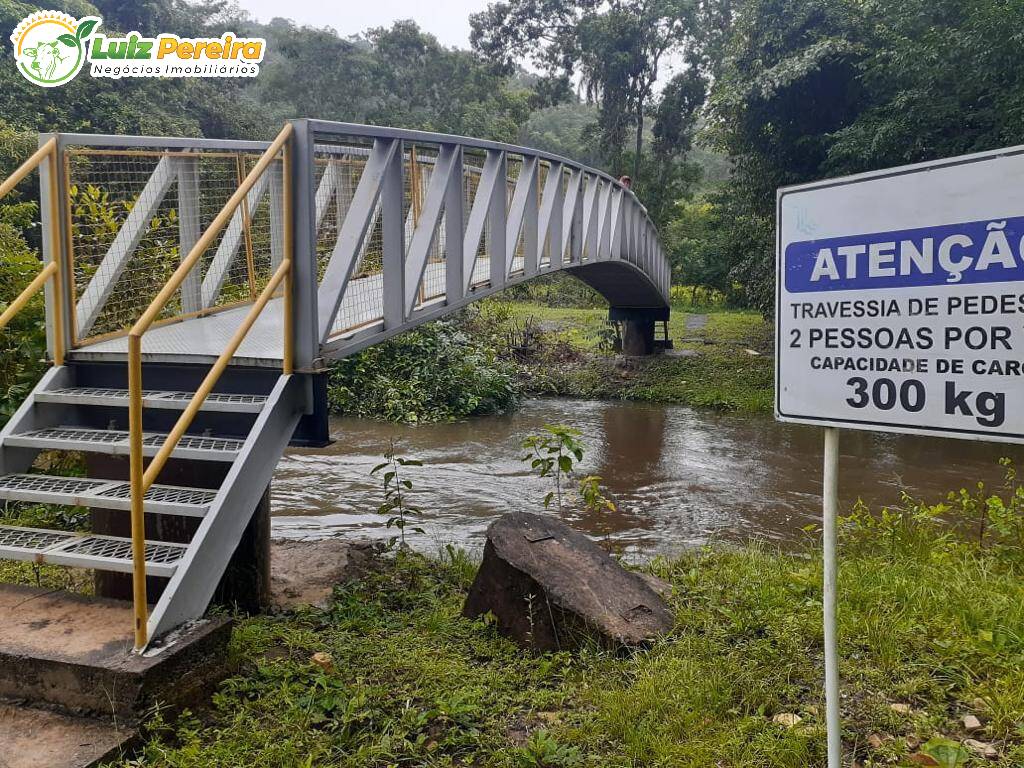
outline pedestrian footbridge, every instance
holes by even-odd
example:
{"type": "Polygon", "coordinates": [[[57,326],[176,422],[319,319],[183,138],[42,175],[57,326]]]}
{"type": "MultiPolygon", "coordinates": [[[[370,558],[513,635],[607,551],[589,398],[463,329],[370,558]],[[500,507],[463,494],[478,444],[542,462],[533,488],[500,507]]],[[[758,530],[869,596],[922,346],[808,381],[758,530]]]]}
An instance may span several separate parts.
{"type": "Polygon", "coordinates": [[[312,120],[294,120],[271,143],[104,135],[54,134],[40,136],[40,149],[0,187],[1,199],[39,169],[44,269],[0,317],[1,329],[41,290],[45,291],[47,342],[53,366],[0,433],[0,499],[90,507],[95,527],[89,534],[0,525],[0,557],[128,574],[135,608],[134,644],[137,650],[205,612],[289,442],[312,443],[326,439],[325,364],[537,275],[566,270],[607,297],[613,314],[652,336],[654,321],[668,317],[669,268],[650,219],[633,193],[605,174],[554,155],[500,143],[437,134],[312,120]],[[33,468],[41,452],[84,452],[89,476],[70,477],[33,468]]]}

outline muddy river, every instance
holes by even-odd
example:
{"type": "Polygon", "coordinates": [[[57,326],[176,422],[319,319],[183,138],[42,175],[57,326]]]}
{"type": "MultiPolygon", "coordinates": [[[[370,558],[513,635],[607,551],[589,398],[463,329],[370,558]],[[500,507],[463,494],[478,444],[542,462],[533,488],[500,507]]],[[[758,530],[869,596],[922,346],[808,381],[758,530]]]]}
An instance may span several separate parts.
{"type": "MultiPolygon", "coordinates": [[[[291,449],[280,463],[273,482],[274,535],[299,538],[344,535],[383,539],[395,534],[376,511],[382,500],[379,481],[369,475],[393,438],[398,454],[425,462],[407,471],[414,484],[411,501],[424,510],[413,522],[425,532],[409,536],[411,545],[428,551],[450,543],[478,549],[486,526],[496,516],[514,509],[541,510],[548,481],[533,477],[520,459],[522,438],[548,423],[563,423],[581,429],[587,450],[581,470],[601,476],[617,506],[616,513],[564,512],[567,522],[610,541],[615,548],[637,557],[665,554],[715,539],[742,540],[758,537],[787,544],[801,540],[803,527],[820,519],[821,429],[777,424],[767,416],[727,414],[684,407],[559,399],[531,399],[515,414],[450,424],[410,426],[343,418],[332,420],[333,445],[322,449],[291,449]]],[[[847,509],[859,496],[871,505],[897,502],[900,488],[936,501],[948,490],[981,480],[997,484],[1000,479],[999,456],[1012,456],[1020,465],[1024,452],[1016,447],[972,442],[845,432],[841,440],[841,498],[847,509]]]]}

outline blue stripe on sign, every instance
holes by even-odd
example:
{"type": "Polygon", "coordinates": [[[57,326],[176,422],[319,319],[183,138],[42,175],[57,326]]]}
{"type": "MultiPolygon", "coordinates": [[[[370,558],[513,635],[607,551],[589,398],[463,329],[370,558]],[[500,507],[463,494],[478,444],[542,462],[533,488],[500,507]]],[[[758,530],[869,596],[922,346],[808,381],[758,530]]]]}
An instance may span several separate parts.
{"type": "Polygon", "coordinates": [[[1012,217],[897,231],[797,242],[786,247],[783,266],[786,289],[791,293],[985,283],[1017,281],[1024,280],[1024,217],[1012,217]]]}

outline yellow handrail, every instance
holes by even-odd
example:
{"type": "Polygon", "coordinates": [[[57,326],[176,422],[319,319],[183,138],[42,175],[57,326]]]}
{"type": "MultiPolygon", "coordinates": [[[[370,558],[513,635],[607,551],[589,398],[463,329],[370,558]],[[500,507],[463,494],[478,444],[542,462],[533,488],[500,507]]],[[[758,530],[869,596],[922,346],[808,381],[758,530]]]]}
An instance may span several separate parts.
{"type": "Polygon", "coordinates": [[[0,200],[4,197],[33,170],[40,164],[42,160],[55,151],[57,143],[56,138],[51,138],[18,167],[11,176],[0,185],[0,200]]]}
{"type": "Polygon", "coordinates": [[[0,331],[24,308],[28,302],[44,285],[46,281],[58,270],[57,262],[50,262],[43,269],[23,290],[0,316],[0,331]]]}
{"type": "Polygon", "coordinates": [[[30,299],[43,287],[47,279],[52,277],[54,282],[54,299],[52,309],[54,317],[53,349],[55,365],[63,365],[65,352],[63,313],[63,281],[59,264],[60,244],[58,185],[57,138],[53,137],[41,146],[0,185],[0,200],[8,194],[46,158],[48,162],[51,182],[50,207],[50,229],[52,260],[29,284],[0,316],[0,331],[27,305],[30,299]]]}
{"type": "Polygon", "coordinates": [[[287,145],[293,127],[288,123],[264,153],[128,334],[129,442],[130,453],[131,525],[133,567],[133,596],[135,619],[135,648],[140,651],[148,641],[148,606],[146,588],[144,499],[149,490],[257,319],[280,285],[284,282],[284,343],[282,367],[285,375],[293,371],[293,348],[291,310],[292,270],[290,160],[287,145]],[[243,201],[261,176],[283,148],[283,204],[286,229],[284,258],[186,407],[148,467],[144,468],[143,456],[142,337],[243,201]]]}

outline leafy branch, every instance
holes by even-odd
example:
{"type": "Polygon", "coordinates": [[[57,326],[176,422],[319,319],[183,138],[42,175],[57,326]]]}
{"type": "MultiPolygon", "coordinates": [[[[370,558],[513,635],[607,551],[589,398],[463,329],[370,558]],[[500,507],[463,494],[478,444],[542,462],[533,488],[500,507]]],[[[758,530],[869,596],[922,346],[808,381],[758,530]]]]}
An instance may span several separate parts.
{"type": "MultiPolygon", "coordinates": [[[[521,444],[527,453],[520,460],[530,463],[531,468],[542,478],[551,478],[555,488],[546,494],[543,501],[545,508],[549,508],[554,500],[559,511],[564,508],[564,487],[572,477],[575,469],[584,456],[584,448],[579,430],[562,425],[544,425],[541,432],[528,436],[521,444]]],[[[577,482],[579,498],[584,508],[590,511],[615,511],[615,504],[603,494],[600,482],[602,477],[588,474],[577,482]]]]}

